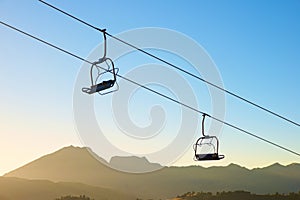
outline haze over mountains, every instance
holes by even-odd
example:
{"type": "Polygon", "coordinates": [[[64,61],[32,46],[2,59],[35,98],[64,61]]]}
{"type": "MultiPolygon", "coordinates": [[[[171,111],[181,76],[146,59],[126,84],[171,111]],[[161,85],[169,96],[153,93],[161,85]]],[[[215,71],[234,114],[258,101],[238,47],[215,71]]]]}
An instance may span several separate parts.
{"type": "MultiPolygon", "coordinates": [[[[127,197],[132,196],[143,198],[169,198],[191,191],[208,191],[212,192],[225,191],[246,190],[255,193],[278,193],[298,192],[300,189],[300,164],[293,164],[286,166],[275,164],[265,168],[251,170],[232,164],[226,167],[216,167],[204,168],[199,166],[181,167],[164,167],[160,170],[154,172],[142,174],[133,174],[121,172],[112,169],[103,164],[90,154],[87,148],[74,147],[70,146],[48,155],[42,157],[20,168],[6,174],[1,178],[14,177],[37,180],[48,180],[56,182],[73,182],[86,184],[95,187],[106,188],[123,193],[128,193],[127,197]]],[[[111,161],[114,166],[125,165],[130,168],[136,165],[147,167],[157,167],[157,164],[149,163],[146,158],[128,157],[115,157],[111,161]]],[[[51,183],[54,185],[62,183],[51,183]]]]}

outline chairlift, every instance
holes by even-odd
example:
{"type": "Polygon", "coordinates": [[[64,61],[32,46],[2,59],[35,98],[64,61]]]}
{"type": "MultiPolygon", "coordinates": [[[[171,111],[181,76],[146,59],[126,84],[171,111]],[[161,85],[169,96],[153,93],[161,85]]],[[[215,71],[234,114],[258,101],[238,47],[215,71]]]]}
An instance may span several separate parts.
{"type": "Polygon", "coordinates": [[[117,91],[119,87],[116,81],[116,76],[118,73],[119,69],[115,67],[113,62],[111,58],[106,57],[107,43],[106,38],[106,34],[105,29],[103,29],[104,45],[104,53],[103,57],[99,59],[99,60],[93,63],[92,64],[90,71],[91,84],[90,88],[86,88],[86,87],[82,88],[82,92],[84,92],[88,94],[98,93],[102,95],[117,91]],[[112,74],[112,78],[107,80],[106,78],[104,81],[104,74],[106,74],[108,73],[112,74]],[[113,87],[116,83],[116,89],[109,91],[101,92],[103,91],[113,87]],[[95,82],[94,79],[93,71],[96,67],[97,71],[95,82]],[[106,65],[106,68],[98,66],[103,63],[107,64],[106,65]]]}
{"type": "Polygon", "coordinates": [[[204,124],[205,116],[208,115],[204,113],[203,115],[202,124],[202,134],[203,136],[198,139],[194,145],[194,150],[195,154],[194,159],[196,161],[201,161],[216,160],[220,160],[224,158],[225,157],[224,155],[220,155],[218,154],[219,146],[219,142],[217,137],[215,136],[204,135],[204,124]]]}

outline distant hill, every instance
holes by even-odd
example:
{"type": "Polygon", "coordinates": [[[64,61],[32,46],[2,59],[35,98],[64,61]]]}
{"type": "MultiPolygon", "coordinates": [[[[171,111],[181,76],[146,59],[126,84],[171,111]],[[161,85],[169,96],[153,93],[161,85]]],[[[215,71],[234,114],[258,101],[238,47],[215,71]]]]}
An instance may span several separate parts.
{"type": "Polygon", "coordinates": [[[91,186],[79,183],[54,183],[50,181],[42,180],[27,180],[18,178],[4,177],[0,177],[0,199],[3,200],[54,200],[62,196],[73,195],[75,196],[84,195],[88,196],[96,200],[104,199],[115,200],[125,199],[126,200],[132,200],[137,199],[132,195],[130,195],[114,191],[114,190],[91,186]]]}
{"type": "MultiPolygon", "coordinates": [[[[300,188],[300,164],[295,164],[284,166],[279,164],[275,164],[265,168],[251,170],[232,164],[226,167],[216,167],[204,168],[199,166],[179,167],[165,167],[158,171],[144,174],[132,174],[119,172],[109,168],[93,157],[86,148],[73,147],[71,146],[40,158],[28,164],[5,175],[5,177],[17,177],[29,179],[44,179],[56,181],[79,182],[95,186],[112,188],[121,191],[131,193],[140,198],[169,198],[191,191],[209,191],[211,192],[244,190],[259,194],[274,193],[278,192],[281,193],[298,192],[300,188]]],[[[158,165],[149,163],[145,158],[129,157],[114,157],[111,162],[115,165],[126,165],[131,168],[136,163],[152,166],[158,165]]]]}

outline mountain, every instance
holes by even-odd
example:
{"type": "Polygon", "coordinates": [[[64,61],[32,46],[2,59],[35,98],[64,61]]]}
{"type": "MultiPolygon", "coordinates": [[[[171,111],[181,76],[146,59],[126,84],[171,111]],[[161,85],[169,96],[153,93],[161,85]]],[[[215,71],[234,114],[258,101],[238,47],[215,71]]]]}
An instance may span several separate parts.
{"type": "Polygon", "coordinates": [[[48,155],[46,155],[28,164],[3,176],[14,177],[18,177],[28,179],[44,179],[54,181],[78,182],[89,183],[93,183],[96,176],[102,180],[109,180],[111,177],[111,169],[105,165],[101,163],[107,161],[103,160],[100,162],[92,155],[90,149],[70,146],[71,147],[66,147],[48,155]]]}
{"type": "MultiPolygon", "coordinates": [[[[209,192],[244,190],[254,193],[262,194],[269,193],[281,193],[298,192],[300,188],[300,164],[295,164],[284,166],[275,163],[275,164],[265,168],[259,168],[251,170],[232,164],[225,167],[216,167],[204,168],[199,166],[179,167],[166,167],[154,172],[142,174],[133,174],[121,172],[112,169],[100,162],[90,153],[90,149],[70,146],[40,158],[28,164],[5,175],[5,177],[17,177],[29,179],[45,179],[55,181],[79,182],[100,187],[111,188],[115,189],[119,191],[131,193],[140,198],[168,198],[191,191],[211,191],[209,192]]],[[[112,165],[116,166],[120,165],[130,167],[137,165],[142,165],[152,167],[157,165],[148,162],[146,158],[130,157],[116,157],[111,159],[112,165]]]]}
{"type": "Polygon", "coordinates": [[[118,200],[123,199],[128,200],[137,199],[132,195],[122,193],[109,189],[92,186],[80,183],[66,183],[68,182],[55,183],[50,181],[42,180],[29,180],[17,178],[5,177],[0,177],[0,200],[19,200],[23,199],[38,200],[53,200],[62,196],[71,195],[75,196],[84,195],[91,197],[93,199],[103,199],[118,200]]]}

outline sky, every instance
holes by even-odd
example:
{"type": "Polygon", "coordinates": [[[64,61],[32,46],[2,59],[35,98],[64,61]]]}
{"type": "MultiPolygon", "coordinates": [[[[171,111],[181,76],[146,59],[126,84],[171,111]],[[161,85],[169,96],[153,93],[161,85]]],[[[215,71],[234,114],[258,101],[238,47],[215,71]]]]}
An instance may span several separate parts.
{"type": "MultiPolygon", "coordinates": [[[[300,119],[299,105],[300,45],[300,1],[280,1],[234,1],[170,1],[85,1],[49,0],[48,2],[98,27],[107,29],[110,34],[117,35],[131,30],[152,27],[161,28],[175,31],[191,39],[202,47],[213,61],[226,89],[299,123],[300,119]]],[[[0,137],[0,175],[8,172],[40,157],[69,145],[80,146],[85,145],[79,135],[73,110],[73,96],[77,78],[82,67],[86,66],[82,61],[49,47],[0,24],[0,86],[1,90],[0,99],[0,137]]],[[[102,34],[36,1],[0,0],[0,17],[1,21],[19,28],[84,58],[88,58],[98,45],[103,41],[102,34]]],[[[244,134],[224,125],[222,130],[218,135],[220,142],[220,153],[226,156],[221,162],[194,163],[192,146],[186,146],[183,155],[172,165],[197,165],[206,166],[236,164],[250,168],[262,167],[277,162],[285,165],[300,161],[299,157],[244,134]]],[[[297,127],[226,94],[226,114],[224,120],[300,153],[300,127],[297,127]]],[[[153,105],[159,105],[165,108],[166,122],[162,143],[150,144],[149,152],[157,148],[164,148],[169,142],[174,140],[173,130],[181,118],[173,117],[181,114],[180,107],[140,89],[133,96],[128,105],[130,118],[141,126],[145,126],[151,122],[149,111],[153,105]]],[[[118,124],[112,117],[111,105],[113,93],[106,96],[94,96],[97,120],[108,120],[100,124],[108,138],[111,130],[114,135],[108,140],[138,154],[147,152],[138,142],[133,151],[130,145],[118,140],[118,124]]],[[[207,85],[181,73],[177,72],[189,83],[198,101],[199,109],[210,113],[212,109],[211,98],[207,85]]],[[[115,61],[120,69],[119,74],[125,75],[138,66],[151,63],[162,64],[135,51],[115,61]]],[[[194,72],[189,63],[182,59],[159,50],[149,51],[187,70],[194,72]]],[[[176,98],[172,91],[153,85],[154,89],[176,98]]],[[[156,75],[143,74],[137,78],[150,81],[155,79],[156,75]]],[[[142,40],[153,42],[147,36],[141,36],[142,40]]],[[[123,48],[122,43],[111,47],[117,49],[123,48]]],[[[207,127],[212,122],[208,118],[207,127]]]]}

